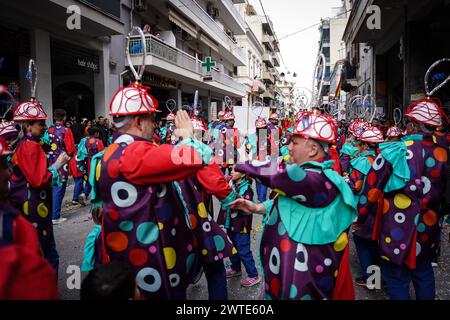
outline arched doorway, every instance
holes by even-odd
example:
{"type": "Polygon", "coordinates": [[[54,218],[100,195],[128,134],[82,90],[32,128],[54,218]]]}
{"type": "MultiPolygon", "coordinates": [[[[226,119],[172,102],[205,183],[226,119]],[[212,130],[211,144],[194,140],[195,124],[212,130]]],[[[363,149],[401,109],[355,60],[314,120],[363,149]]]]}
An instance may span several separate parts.
{"type": "Polygon", "coordinates": [[[76,82],[66,82],[56,87],[53,93],[53,109],[60,108],[66,110],[68,119],[75,117],[79,119],[85,118],[90,119],[95,119],[95,105],[93,92],[86,85],[76,82]]]}

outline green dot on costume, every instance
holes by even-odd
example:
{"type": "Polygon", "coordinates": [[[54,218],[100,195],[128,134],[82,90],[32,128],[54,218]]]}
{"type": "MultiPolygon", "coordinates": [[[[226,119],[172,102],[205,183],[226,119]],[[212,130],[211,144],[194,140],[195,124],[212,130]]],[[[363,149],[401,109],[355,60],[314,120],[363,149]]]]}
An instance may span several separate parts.
{"type": "Polygon", "coordinates": [[[359,201],[361,205],[365,205],[367,202],[367,197],[363,195],[361,196],[359,201]]]}
{"type": "Polygon", "coordinates": [[[294,299],[297,295],[298,291],[295,285],[292,284],[290,290],[289,298],[292,299],[294,299]]]}
{"type": "Polygon", "coordinates": [[[307,294],[308,295],[304,295],[301,299],[302,300],[311,300],[311,296],[307,294]]]}
{"type": "Polygon", "coordinates": [[[214,236],[214,242],[216,247],[218,251],[222,251],[225,247],[225,242],[223,238],[219,235],[215,235],[217,236],[214,236]]]}
{"type": "Polygon", "coordinates": [[[418,226],[418,231],[421,233],[425,231],[425,229],[426,229],[424,224],[422,223],[421,222],[418,226]]]}
{"type": "Polygon", "coordinates": [[[195,255],[196,254],[192,253],[186,258],[186,273],[192,272],[191,271],[192,267],[195,260],[195,255]]]}
{"type": "Polygon", "coordinates": [[[279,236],[283,236],[286,232],[286,229],[283,223],[280,223],[278,226],[278,232],[279,236]]]}
{"type": "Polygon", "coordinates": [[[417,214],[414,219],[414,220],[416,227],[419,223],[419,220],[420,216],[421,215],[417,214]]]}
{"type": "Polygon", "coordinates": [[[287,168],[287,173],[290,179],[296,182],[300,182],[301,181],[306,177],[306,173],[300,166],[296,165],[288,165],[287,168]]]}
{"type": "Polygon", "coordinates": [[[119,227],[122,231],[127,232],[128,232],[132,231],[133,227],[134,226],[132,221],[124,221],[120,223],[119,227]]]}
{"type": "Polygon", "coordinates": [[[136,237],[138,241],[144,244],[150,244],[156,241],[159,235],[159,230],[157,225],[151,222],[146,222],[139,225],[136,231],[136,237]]]}
{"type": "Polygon", "coordinates": [[[435,166],[436,162],[434,158],[431,157],[429,158],[425,161],[426,166],[429,168],[431,168],[435,166]]]}

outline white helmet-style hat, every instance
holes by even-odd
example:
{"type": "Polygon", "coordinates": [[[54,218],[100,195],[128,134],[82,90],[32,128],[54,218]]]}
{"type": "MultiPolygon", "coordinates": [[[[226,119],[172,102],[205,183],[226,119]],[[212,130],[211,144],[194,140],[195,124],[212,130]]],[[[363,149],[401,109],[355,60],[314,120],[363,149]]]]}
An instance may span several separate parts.
{"type": "Polygon", "coordinates": [[[387,130],[386,137],[389,138],[395,138],[400,137],[404,135],[404,133],[400,128],[396,126],[392,126],[387,130]]]}
{"type": "Polygon", "coordinates": [[[234,120],[235,120],[235,114],[234,116],[233,112],[229,111],[225,113],[223,117],[223,121],[234,120]]]}
{"type": "Polygon", "coordinates": [[[330,143],[335,144],[338,136],[337,127],[331,116],[325,114],[315,115],[310,112],[304,112],[297,121],[295,125],[294,131],[294,135],[299,135],[318,140],[330,143]]]}
{"type": "Polygon", "coordinates": [[[259,129],[267,127],[267,123],[266,119],[262,117],[258,117],[256,121],[255,122],[256,129],[257,128],[259,129]]]}
{"type": "Polygon", "coordinates": [[[46,120],[49,118],[45,112],[43,107],[40,102],[33,98],[28,102],[19,103],[15,108],[13,114],[13,120],[17,122],[25,122],[41,120],[46,120]]]}
{"type": "Polygon", "coordinates": [[[7,140],[13,140],[16,138],[17,138],[18,133],[19,133],[15,126],[14,122],[0,122],[0,136],[7,140]]]}
{"type": "Polygon", "coordinates": [[[110,110],[109,114],[112,116],[128,116],[133,115],[148,114],[156,112],[159,105],[157,100],[151,95],[147,91],[149,87],[144,86],[138,82],[135,82],[125,87],[121,87],[115,94],[111,101],[110,106],[110,110]]]}
{"type": "Polygon", "coordinates": [[[441,108],[441,102],[437,99],[431,99],[427,98],[411,103],[406,112],[405,116],[417,122],[430,126],[434,127],[438,127],[442,126],[447,119],[445,112],[441,108]]]}
{"type": "Polygon", "coordinates": [[[357,137],[358,140],[363,142],[372,143],[380,143],[384,142],[384,139],[383,134],[380,129],[374,126],[369,126],[369,127],[365,129],[361,135],[357,137]]]}
{"type": "Polygon", "coordinates": [[[177,116],[173,113],[171,112],[167,115],[166,120],[167,121],[174,121],[176,117],[177,116]]]}

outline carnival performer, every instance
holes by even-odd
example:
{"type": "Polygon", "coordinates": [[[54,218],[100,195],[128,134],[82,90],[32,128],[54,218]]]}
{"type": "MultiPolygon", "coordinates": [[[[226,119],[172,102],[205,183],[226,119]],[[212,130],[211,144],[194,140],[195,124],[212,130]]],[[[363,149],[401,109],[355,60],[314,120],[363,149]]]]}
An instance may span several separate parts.
{"type": "Polygon", "coordinates": [[[167,115],[166,120],[166,124],[165,126],[161,128],[159,137],[161,144],[167,144],[174,145],[178,143],[178,139],[176,135],[175,134],[175,130],[176,128],[174,122],[176,115],[171,112],[167,115]]]}
{"type": "Polygon", "coordinates": [[[91,165],[92,202],[103,209],[103,215],[101,237],[103,245],[102,262],[121,260],[130,262],[134,270],[138,287],[147,299],[185,299],[187,287],[192,279],[193,265],[197,257],[195,238],[192,229],[193,225],[186,213],[186,204],[180,196],[180,190],[172,183],[193,176],[201,169],[210,163],[212,150],[194,139],[191,119],[185,111],[179,111],[175,120],[178,135],[182,140],[177,146],[165,145],[158,146],[151,141],[153,133],[158,102],[147,93],[147,88],[137,82],[118,90],[110,103],[110,114],[117,129],[113,143],[104,152],[94,156],[91,165]],[[125,98],[134,95],[140,99],[125,98]]]}
{"type": "Polygon", "coordinates": [[[234,128],[235,124],[235,114],[231,111],[227,111],[224,116],[224,125],[220,129],[220,133],[216,140],[209,146],[214,146],[214,153],[217,161],[221,169],[225,175],[228,170],[228,175],[231,171],[231,168],[237,163],[238,159],[238,148],[240,148],[241,144],[238,128],[234,128]]]}
{"type": "MultiPolygon", "coordinates": [[[[56,109],[53,116],[55,123],[49,127],[44,136],[44,142],[50,147],[47,154],[49,165],[52,165],[63,152],[72,157],[75,155],[76,151],[73,136],[71,130],[65,127],[66,115],[66,111],[62,109],[56,109]]],[[[67,218],[61,218],[61,209],[66,190],[69,173],[69,169],[68,166],[64,166],[58,170],[60,177],[61,184],[53,187],[52,196],[52,219],[54,224],[58,224],[64,222],[67,218]]]]}
{"type": "MultiPolygon", "coordinates": [[[[219,215],[218,219],[218,223],[224,227],[232,240],[237,250],[237,254],[230,257],[231,264],[230,269],[226,271],[227,278],[238,277],[242,275],[241,268],[241,261],[244,266],[248,276],[240,281],[243,287],[251,287],[261,282],[262,278],[258,273],[251,249],[251,240],[250,236],[252,228],[252,214],[249,214],[233,210],[222,210],[219,215]]],[[[237,172],[233,169],[231,173],[231,179],[230,183],[233,184],[234,188],[240,196],[244,199],[252,201],[254,194],[252,186],[252,180],[247,178],[245,174],[237,172]]]]}
{"type": "Polygon", "coordinates": [[[356,279],[356,283],[361,286],[372,289],[367,280],[372,273],[369,269],[370,266],[380,266],[378,251],[378,235],[379,225],[377,225],[378,210],[382,209],[383,202],[382,193],[372,186],[376,181],[376,172],[369,173],[373,163],[377,155],[378,144],[384,142],[383,135],[379,128],[371,126],[364,130],[364,132],[358,136],[355,145],[358,149],[358,155],[350,161],[350,170],[348,176],[350,186],[358,200],[358,217],[352,226],[353,239],[360,264],[361,277],[356,279]]]}
{"type": "Polygon", "coordinates": [[[47,261],[42,257],[41,250],[37,234],[35,228],[22,216],[20,211],[10,205],[8,201],[10,172],[8,166],[7,159],[12,153],[5,139],[0,136],[0,300],[42,300],[59,299],[56,273],[47,261]]]}
{"type": "Polygon", "coordinates": [[[372,170],[376,173],[377,180],[374,186],[376,193],[383,192],[384,196],[379,241],[379,252],[382,263],[382,275],[387,287],[390,298],[394,300],[410,300],[409,291],[411,280],[414,284],[416,300],[435,300],[435,281],[432,263],[436,256],[440,245],[440,226],[443,189],[446,183],[447,171],[446,165],[448,157],[447,150],[436,144],[432,134],[435,128],[440,126],[444,123],[445,113],[434,100],[426,99],[411,104],[405,114],[411,121],[411,134],[404,136],[400,142],[389,142],[380,144],[381,153],[374,162],[372,170]]]}
{"type": "Polygon", "coordinates": [[[61,183],[58,170],[68,163],[69,159],[68,155],[64,152],[61,153],[53,164],[49,166],[44,152],[39,142],[45,130],[45,120],[48,118],[42,106],[35,98],[31,98],[29,102],[21,103],[17,105],[13,113],[14,121],[22,125],[23,137],[19,142],[11,161],[12,165],[11,186],[10,200],[12,205],[18,210],[23,212],[25,218],[35,226],[38,234],[40,243],[44,256],[56,271],[58,270],[59,258],[54,237],[51,217],[52,207],[52,187],[61,183]]]}
{"type": "Polygon", "coordinates": [[[368,125],[368,123],[358,119],[351,119],[348,129],[348,136],[345,143],[340,151],[340,161],[342,173],[343,176],[347,176],[350,169],[350,161],[358,155],[359,149],[355,145],[356,137],[361,134],[368,125]]]}
{"type": "Polygon", "coordinates": [[[249,213],[266,214],[260,249],[261,267],[264,272],[266,299],[354,299],[354,291],[349,264],[349,244],[348,233],[350,226],[356,215],[356,201],[351,189],[345,182],[332,168],[332,161],[325,161],[328,145],[336,140],[337,130],[333,120],[328,115],[315,115],[306,111],[298,119],[289,149],[291,164],[279,166],[275,161],[265,164],[258,162],[237,165],[236,171],[242,172],[261,181],[278,193],[276,199],[268,201],[263,204],[255,204],[248,200],[239,199],[231,204],[231,208],[249,213]]]}

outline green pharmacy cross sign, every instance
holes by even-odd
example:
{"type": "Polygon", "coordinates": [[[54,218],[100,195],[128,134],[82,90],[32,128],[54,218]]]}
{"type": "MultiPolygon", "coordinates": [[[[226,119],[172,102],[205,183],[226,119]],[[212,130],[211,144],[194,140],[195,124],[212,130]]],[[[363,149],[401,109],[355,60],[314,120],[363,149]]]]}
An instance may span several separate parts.
{"type": "Polygon", "coordinates": [[[202,63],[202,67],[205,68],[206,68],[207,73],[210,74],[212,70],[212,69],[216,67],[216,62],[212,60],[212,57],[208,57],[210,56],[206,57],[204,62],[202,63]]]}

